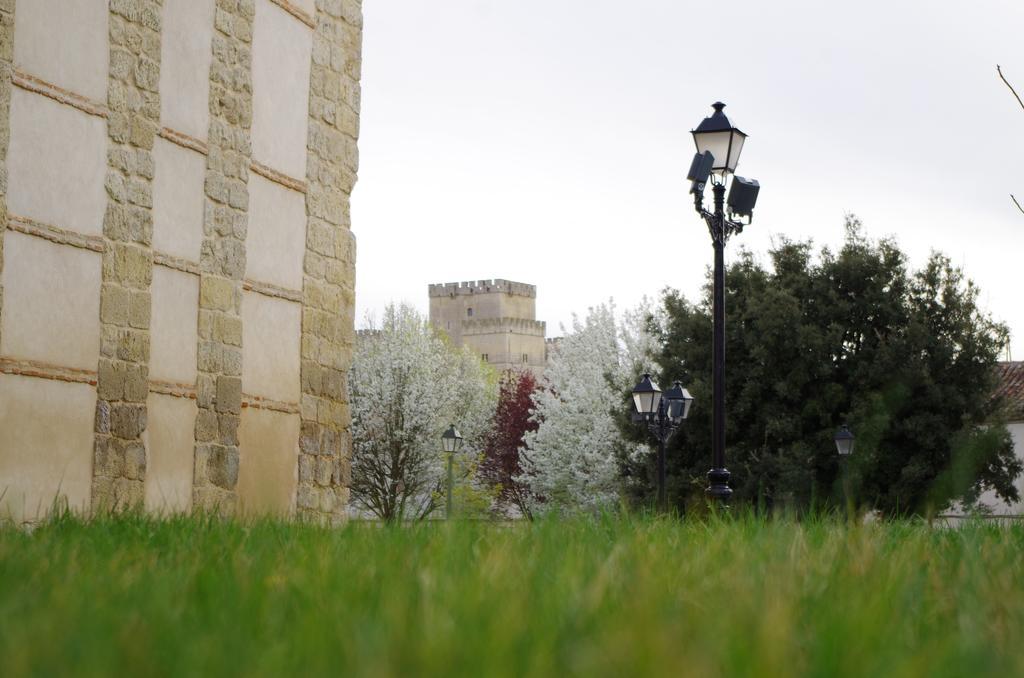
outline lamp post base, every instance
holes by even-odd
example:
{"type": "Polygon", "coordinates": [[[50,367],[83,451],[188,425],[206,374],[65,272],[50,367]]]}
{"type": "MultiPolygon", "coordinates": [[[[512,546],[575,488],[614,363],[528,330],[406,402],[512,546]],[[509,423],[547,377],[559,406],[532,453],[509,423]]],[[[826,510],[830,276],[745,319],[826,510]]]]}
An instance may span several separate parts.
{"type": "Polygon", "coordinates": [[[709,484],[706,490],[708,496],[725,504],[731,496],[732,491],[728,484],[731,474],[726,468],[712,468],[707,474],[709,484]]]}
{"type": "Polygon", "coordinates": [[[666,447],[664,438],[659,440],[658,469],[657,498],[657,510],[662,513],[667,512],[666,475],[666,447]]]}

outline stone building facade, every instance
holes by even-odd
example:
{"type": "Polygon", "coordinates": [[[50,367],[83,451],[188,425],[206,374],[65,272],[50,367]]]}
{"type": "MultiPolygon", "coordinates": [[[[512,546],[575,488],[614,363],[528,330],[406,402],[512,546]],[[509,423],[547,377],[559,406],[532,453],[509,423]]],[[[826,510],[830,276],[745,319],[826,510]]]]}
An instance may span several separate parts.
{"type": "Polygon", "coordinates": [[[0,0],[0,519],[34,521],[58,501],[82,512],[135,505],[162,512],[201,510],[283,513],[324,520],[340,520],[347,500],[349,443],[346,377],[353,349],[355,243],[350,229],[349,196],[356,180],[362,22],[360,0],[0,0]]]}
{"type": "Polygon", "coordinates": [[[540,376],[546,364],[546,324],[536,320],[536,286],[499,279],[428,285],[430,304],[430,320],[433,325],[447,333],[456,347],[468,346],[481,355],[483,360],[499,371],[510,369],[529,369],[540,376]]]}

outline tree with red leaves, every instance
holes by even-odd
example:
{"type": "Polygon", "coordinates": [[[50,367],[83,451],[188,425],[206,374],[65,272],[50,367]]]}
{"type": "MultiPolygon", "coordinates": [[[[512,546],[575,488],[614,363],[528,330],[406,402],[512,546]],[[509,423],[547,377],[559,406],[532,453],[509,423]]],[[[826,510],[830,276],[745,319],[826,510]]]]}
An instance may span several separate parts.
{"type": "Polygon", "coordinates": [[[520,462],[525,432],[537,430],[537,421],[531,421],[532,396],[539,386],[536,377],[529,371],[516,372],[509,370],[502,377],[492,428],[486,440],[483,460],[480,467],[480,476],[493,487],[500,488],[498,499],[500,504],[516,507],[526,518],[532,518],[529,499],[529,488],[514,479],[522,473],[520,462]]]}

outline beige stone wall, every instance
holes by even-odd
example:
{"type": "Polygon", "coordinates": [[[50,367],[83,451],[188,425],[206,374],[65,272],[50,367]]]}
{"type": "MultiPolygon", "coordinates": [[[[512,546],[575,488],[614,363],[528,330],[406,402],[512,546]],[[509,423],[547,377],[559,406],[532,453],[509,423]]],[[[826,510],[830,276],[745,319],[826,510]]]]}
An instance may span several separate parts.
{"type": "MultiPolygon", "coordinates": [[[[105,22],[94,18],[104,10],[101,3],[81,18],[105,29],[109,38],[109,77],[106,85],[107,129],[105,185],[107,197],[103,220],[102,284],[100,294],[101,341],[98,373],[92,496],[96,508],[120,508],[144,503],[148,454],[142,438],[146,427],[150,353],[151,291],[153,276],[152,221],[152,181],[155,174],[153,147],[159,127],[160,99],[159,95],[161,0],[138,0],[134,2],[112,2],[105,22]]],[[[49,0],[51,12],[65,16],[67,11],[58,0],[49,0]]],[[[87,41],[98,50],[104,42],[100,30],[87,41]]],[[[91,74],[90,69],[82,69],[83,81],[91,74]]],[[[77,29],[70,25],[65,29],[73,34],[77,29]]]]}
{"type": "Polygon", "coordinates": [[[350,228],[349,197],[356,179],[361,39],[361,0],[0,0],[0,431],[0,517],[29,522],[45,514],[56,500],[81,511],[131,506],[162,512],[205,510],[285,513],[329,521],[341,520],[347,497],[349,440],[345,377],[352,354],[355,246],[350,228]]]}
{"type": "MultiPolygon", "coordinates": [[[[12,92],[14,20],[14,0],[0,0],[0,159],[6,159],[9,153],[10,131],[10,107],[12,92]]],[[[5,162],[0,162],[0,343],[3,338],[3,302],[4,298],[3,279],[5,235],[9,224],[7,204],[8,174],[5,162]]]]}
{"type": "Polygon", "coordinates": [[[489,364],[499,371],[510,369],[531,369],[539,376],[545,366],[545,347],[544,324],[536,321],[524,321],[513,318],[479,321],[463,324],[463,344],[469,347],[489,364]]]}
{"type": "Polygon", "coordinates": [[[306,203],[307,225],[302,297],[303,304],[300,377],[301,395],[301,423],[296,510],[305,518],[326,517],[336,521],[348,503],[349,465],[351,451],[350,416],[347,400],[347,376],[354,348],[355,274],[356,245],[352,232],[348,197],[355,183],[358,164],[358,146],[362,21],[359,2],[318,0],[316,28],[313,41],[306,170],[308,191],[306,203]]]}

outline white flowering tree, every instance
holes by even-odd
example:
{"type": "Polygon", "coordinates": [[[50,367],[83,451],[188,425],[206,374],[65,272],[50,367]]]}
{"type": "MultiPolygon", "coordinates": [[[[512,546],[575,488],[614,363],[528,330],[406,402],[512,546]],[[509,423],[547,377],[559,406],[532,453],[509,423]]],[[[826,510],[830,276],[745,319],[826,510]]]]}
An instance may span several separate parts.
{"type": "Polygon", "coordinates": [[[616,321],[614,304],[610,302],[590,309],[584,321],[574,316],[572,331],[564,336],[550,358],[543,386],[534,396],[533,420],[539,423],[537,431],[525,434],[522,466],[523,472],[517,480],[529,486],[534,511],[591,512],[617,505],[620,492],[619,458],[623,454],[632,455],[647,448],[623,439],[616,420],[624,406],[624,396],[631,388],[638,372],[657,369],[650,361],[654,340],[647,331],[646,320],[650,314],[645,305],[625,315],[621,325],[616,321]]]}
{"type": "Polygon", "coordinates": [[[425,518],[444,504],[446,460],[441,450],[441,433],[453,423],[465,439],[456,463],[464,503],[467,488],[476,489],[474,474],[495,404],[496,386],[494,375],[468,350],[454,350],[444,337],[438,335],[423,316],[409,305],[388,305],[379,326],[360,332],[349,380],[353,445],[351,476],[352,503],[356,509],[388,521],[425,518]]]}
{"type": "MultiPolygon", "coordinates": [[[[619,334],[622,347],[622,371],[618,377],[627,381],[645,373],[660,373],[661,369],[655,358],[662,353],[661,337],[665,321],[665,313],[662,304],[654,304],[645,295],[637,307],[624,312],[619,334]]],[[[635,381],[625,385],[630,389],[635,385],[635,381]]]]}

